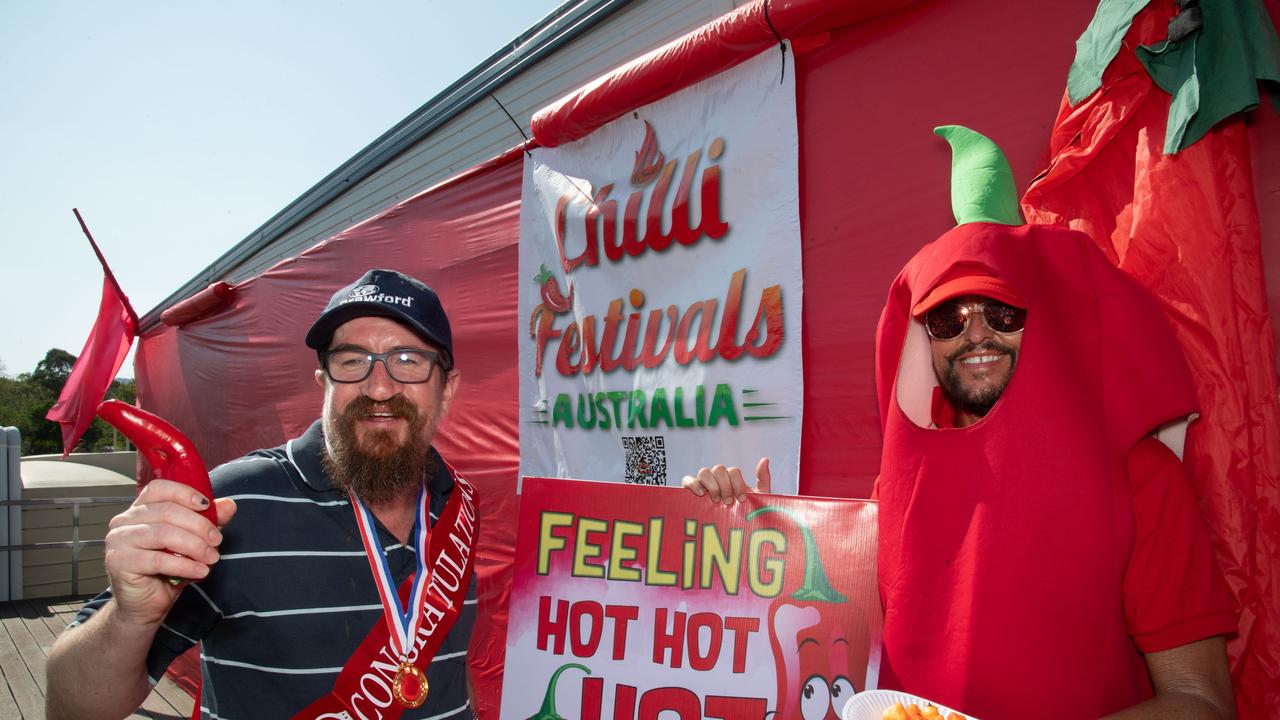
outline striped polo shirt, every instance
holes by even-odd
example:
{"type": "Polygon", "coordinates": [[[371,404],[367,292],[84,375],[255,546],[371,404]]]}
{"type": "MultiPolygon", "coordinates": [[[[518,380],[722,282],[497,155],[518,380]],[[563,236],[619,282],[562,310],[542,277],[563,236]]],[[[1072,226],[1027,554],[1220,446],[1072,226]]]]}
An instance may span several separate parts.
{"type": "MultiPolygon", "coordinates": [[[[201,640],[204,683],[201,700],[202,717],[229,720],[289,717],[329,691],[346,661],[375,624],[386,622],[350,504],[323,469],[324,436],[318,419],[302,436],[274,449],[257,451],[211,471],[215,496],[235,499],[238,513],[225,528],[220,558],[204,581],[188,585],[175,603],[154,640],[146,665],[154,683],[174,658],[201,640]]],[[[466,677],[468,644],[476,613],[476,588],[473,576],[465,605],[427,671],[430,693],[423,707],[405,712],[402,718],[470,718],[466,677]]],[[[376,528],[397,586],[416,571],[416,552],[399,541],[378,523],[376,528]]],[[[433,526],[454,488],[453,478],[437,455],[437,471],[429,486],[431,522],[433,526]]],[[[88,620],[110,597],[110,589],[84,605],[74,624],[88,620]]]]}

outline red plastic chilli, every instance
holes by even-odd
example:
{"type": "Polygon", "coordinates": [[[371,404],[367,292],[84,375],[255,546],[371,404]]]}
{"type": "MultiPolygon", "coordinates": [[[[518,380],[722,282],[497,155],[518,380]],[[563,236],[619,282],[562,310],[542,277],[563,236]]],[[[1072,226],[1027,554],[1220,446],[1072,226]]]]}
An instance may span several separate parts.
{"type": "MultiPolygon", "coordinates": [[[[191,441],[171,424],[161,418],[122,401],[108,400],[98,406],[98,415],[126,436],[144,456],[158,477],[185,484],[208,498],[211,503],[201,512],[211,522],[217,525],[217,515],[213,503],[213,493],[209,477],[202,459],[191,441]]],[[[139,491],[148,481],[139,480],[139,491]]]]}

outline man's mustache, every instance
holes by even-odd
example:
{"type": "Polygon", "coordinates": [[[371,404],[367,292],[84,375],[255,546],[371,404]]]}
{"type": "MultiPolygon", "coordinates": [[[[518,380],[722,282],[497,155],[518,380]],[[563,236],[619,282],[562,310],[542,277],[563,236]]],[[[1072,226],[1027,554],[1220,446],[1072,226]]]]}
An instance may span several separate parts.
{"type": "Polygon", "coordinates": [[[395,417],[402,418],[412,423],[418,416],[418,408],[402,395],[397,395],[383,401],[375,401],[368,397],[362,395],[352,400],[343,413],[343,418],[352,421],[364,419],[375,414],[389,414],[395,417]]]}
{"type": "Polygon", "coordinates": [[[1011,356],[1015,354],[1015,350],[1010,346],[989,338],[981,343],[975,344],[967,341],[960,347],[946,356],[947,362],[954,363],[962,356],[969,353],[985,351],[994,352],[999,352],[1011,356]]]}

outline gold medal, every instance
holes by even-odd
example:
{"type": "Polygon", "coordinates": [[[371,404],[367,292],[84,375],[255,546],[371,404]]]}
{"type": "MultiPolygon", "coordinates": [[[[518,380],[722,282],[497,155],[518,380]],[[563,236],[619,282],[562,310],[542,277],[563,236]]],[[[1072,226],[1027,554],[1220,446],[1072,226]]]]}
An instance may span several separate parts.
{"type": "Polygon", "coordinates": [[[397,702],[407,708],[419,708],[425,701],[428,694],[428,682],[423,672],[413,664],[406,661],[402,661],[392,682],[392,692],[397,702]]]}

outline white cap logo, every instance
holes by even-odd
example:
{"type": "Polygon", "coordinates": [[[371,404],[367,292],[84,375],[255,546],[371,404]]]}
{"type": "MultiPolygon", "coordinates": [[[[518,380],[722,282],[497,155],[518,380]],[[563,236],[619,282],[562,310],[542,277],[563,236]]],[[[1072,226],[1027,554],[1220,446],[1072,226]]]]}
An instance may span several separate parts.
{"type": "Polygon", "coordinates": [[[405,307],[413,307],[413,298],[409,296],[394,296],[383,293],[377,284],[365,284],[353,289],[341,300],[336,304],[341,305],[353,302],[384,303],[384,304],[401,305],[405,307]]]}

